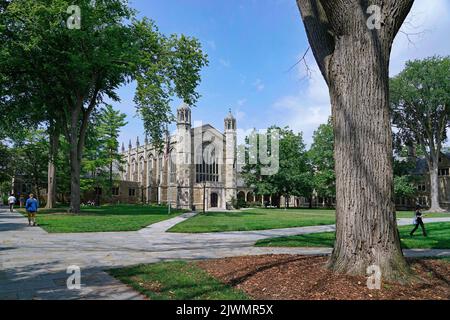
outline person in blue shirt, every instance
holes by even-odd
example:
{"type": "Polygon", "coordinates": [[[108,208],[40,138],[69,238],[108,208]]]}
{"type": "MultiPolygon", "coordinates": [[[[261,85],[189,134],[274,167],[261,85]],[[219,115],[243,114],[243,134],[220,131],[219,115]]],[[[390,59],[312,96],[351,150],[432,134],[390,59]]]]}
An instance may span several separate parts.
{"type": "Polygon", "coordinates": [[[29,225],[31,226],[33,223],[33,226],[36,226],[36,214],[38,210],[39,204],[38,206],[38,201],[35,199],[33,194],[29,194],[29,199],[27,199],[25,206],[28,216],[29,225]]]}

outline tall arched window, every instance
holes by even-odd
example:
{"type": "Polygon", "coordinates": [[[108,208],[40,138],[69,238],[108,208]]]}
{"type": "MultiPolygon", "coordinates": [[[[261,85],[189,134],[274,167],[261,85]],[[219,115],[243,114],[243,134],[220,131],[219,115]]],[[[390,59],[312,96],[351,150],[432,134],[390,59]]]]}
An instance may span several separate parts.
{"type": "Polygon", "coordinates": [[[153,167],[153,160],[154,160],[152,155],[149,155],[149,157],[147,161],[147,186],[151,186],[152,185],[153,177],[152,179],[153,167]]]}
{"type": "Polygon", "coordinates": [[[138,183],[139,182],[143,183],[144,181],[145,165],[144,157],[141,157],[139,161],[139,179],[138,183]]]}
{"type": "Polygon", "coordinates": [[[203,152],[199,152],[196,161],[196,181],[197,183],[205,181],[211,182],[215,182],[219,181],[219,172],[218,157],[215,148],[214,144],[211,143],[203,145],[203,152]]]}
{"type": "Polygon", "coordinates": [[[163,175],[162,177],[163,171],[163,156],[161,153],[158,158],[158,178],[157,176],[158,183],[162,183],[162,179],[163,175]]]}
{"type": "Polygon", "coordinates": [[[176,153],[173,149],[170,153],[169,160],[169,180],[172,184],[176,183],[176,153]]]}
{"type": "Polygon", "coordinates": [[[131,167],[131,181],[132,181],[136,182],[138,177],[137,178],[138,171],[137,166],[137,162],[133,157],[131,167]]]}

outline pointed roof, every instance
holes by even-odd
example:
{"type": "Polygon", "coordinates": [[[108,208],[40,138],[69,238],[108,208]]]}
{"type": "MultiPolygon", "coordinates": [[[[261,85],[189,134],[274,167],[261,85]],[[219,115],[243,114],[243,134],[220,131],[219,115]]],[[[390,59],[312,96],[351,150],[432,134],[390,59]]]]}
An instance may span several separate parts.
{"type": "Polygon", "coordinates": [[[177,111],[178,110],[190,110],[190,106],[184,102],[178,107],[177,111]]]}
{"type": "Polygon", "coordinates": [[[233,120],[235,119],[232,113],[231,108],[229,108],[229,111],[227,117],[224,119],[228,119],[233,120]]]}

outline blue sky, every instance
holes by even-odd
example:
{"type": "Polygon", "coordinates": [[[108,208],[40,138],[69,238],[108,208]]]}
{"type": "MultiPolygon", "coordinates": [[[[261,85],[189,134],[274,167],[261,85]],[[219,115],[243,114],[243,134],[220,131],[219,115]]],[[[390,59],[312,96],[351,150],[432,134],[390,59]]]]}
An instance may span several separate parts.
{"type": "MultiPolygon", "coordinates": [[[[202,72],[202,82],[198,89],[202,96],[192,112],[193,120],[211,124],[222,131],[223,119],[230,108],[236,117],[241,135],[252,128],[263,129],[273,124],[284,126],[288,125],[295,130],[304,132],[305,141],[310,144],[312,134],[319,124],[325,122],[331,112],[327,89],[310,52],[306,57],[312,71],[311,77],[305,77],[305,66],[300,64],[288,72],[308,47],[307,40],[295,0],[131,0],[131,6],[139,11],[139,16],[145,16],[155,21],[161,32],[167,34],[180,33],[198,38],[209,57],[210,63],[202,72]]],[[[426,57],[434,54],[449,55],[450,5],[448,0],[417,0],[402,31],[410,34],[411,43],[404,33],[400,33],[395,41],[391,58],[391,74],[399,73],[406,60],[426,57]]],[[[134,146],[137,135],[143,141],[143,125],[136,113],[133,101],[134,87],[130,85],[119,90],[121,101],[113,106],[127,114],[128,125],[122,130],[120,140],[127,146],[130,138],[134,146]]],[[[174,100],[172,110],[176,109],[180,101],[174,100]]]]}

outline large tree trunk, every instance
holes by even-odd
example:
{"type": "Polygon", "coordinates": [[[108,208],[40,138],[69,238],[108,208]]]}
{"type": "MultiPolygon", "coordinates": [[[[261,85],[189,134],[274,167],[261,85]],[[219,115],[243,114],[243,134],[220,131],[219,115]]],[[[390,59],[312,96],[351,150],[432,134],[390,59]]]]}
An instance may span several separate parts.
{"type": "Polygon", "coordinates": [[[402,278],[408,269],[401,251],[397,230],[395,207],[393,194],[392,138],[390,124],[388,90],[388,57],[386,48],[380,48],[368,32],[342,37],[336,45],[332,67],[332,80],[330,86],[335,143],[335,165],[337,186],[336,229],[336,242],[329,264],[332,269],[352,274],[365,274],[367,266],[376,265],[380,267],[384,278],[402,278]]]}
{"type": "Polygon", "coordinates": [[[445,212],[445,210],[441,208],[439,201],[439,183],[438,166],[438,162],[439,156],[431,156],[431,160],[429,164],[430,184],[430,207],[428,211],[429,212],[445,212]]]}
{"type": "Polygon", "coordinates": [[[409,277],[409,269],[402,253],[397,229],[393,189],[392,141],[389,112],[388,72],[390,49],[394,38],[412,5],[412,0],[385,0],[373,1],[383,6],[382,20],[383,24],[380,30],[367,28],[367,6],[358,1],[297,0],[315,58],[328,85],[331,99],[335,144],[334,148],[336,179],[336,241],[328,266],[335,271],[350,274],[365,275],[368,266],[377,265],[381,270],[383,279],[402,280],[409,277]]]}
{"type": "Polygon", "coordinates": [[[46,208],[50,209],[54,207],[56,203],[56,158],[58,153],[59,145],[59,138],[60,134],[58,130],[54,127],[49,129],[50,133],[50,145],[48,167],[48,178],[47,197],[47,201],[46,208]]]}
{"type": "Polygon", "coordinates": [[[81,96],[77,98],[77,103],[72,106],[70,114],[70,124],[66,129],[66,134],[67,138],[70,143],[70,158],[71,180],[70,207],[70,212],[75,213],[80,213],[80,199],[81,195],[80,184],[81,164],[85,142],[86,133],[88,128],[90,116],[96,105],[98,90],[97,88],[92,96],[90,104],[86,109],[83,107],[84,101],[83,97],[81,96]]]}

